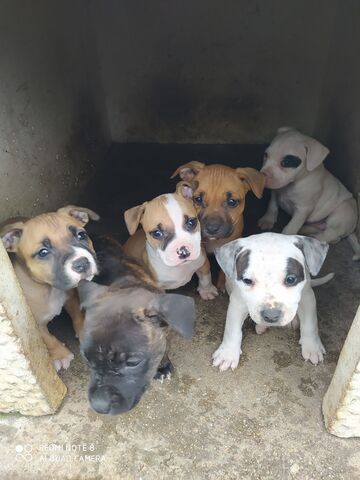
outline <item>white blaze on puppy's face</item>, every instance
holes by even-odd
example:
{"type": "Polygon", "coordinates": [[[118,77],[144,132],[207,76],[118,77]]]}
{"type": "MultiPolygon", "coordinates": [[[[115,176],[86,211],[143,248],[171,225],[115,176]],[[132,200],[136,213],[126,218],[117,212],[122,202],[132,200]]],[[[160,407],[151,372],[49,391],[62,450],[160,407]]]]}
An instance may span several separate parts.
{"type": "Polygon", "coordinates": [[[201,253],[201,241],[200,226],[197,218],[195,209],[192,202],[175,193],[162,195],[148,203],[142,219],[142,223],[148,242],[165,265],[170,266],[175,266],[198,259],[201,253]]]}
{"type": "Polygon", "coordinates": [[[64,265],[64,270],[67,277],[75,288],[81,280],[86,280],[91,281],[96,274],[98,274],[98,269],[94,257],[86,248],[78,247],[72,247],[72,253],[64,265]]]}

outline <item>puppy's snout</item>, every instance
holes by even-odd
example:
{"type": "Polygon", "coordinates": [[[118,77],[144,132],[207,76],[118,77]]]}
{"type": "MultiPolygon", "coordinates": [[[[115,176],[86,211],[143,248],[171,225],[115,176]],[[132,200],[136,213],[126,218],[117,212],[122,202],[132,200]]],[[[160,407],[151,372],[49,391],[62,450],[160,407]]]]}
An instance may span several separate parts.
{"type": "Polygon", "coordinates": [[[265,309],[261,311],[261,316],[264,321],[271,324],[276,323],[280,320],[282,315],[282,311],[280,309],[276,308],[272,308],[268,309],[265,309]]]}
{"type": "Polygon", "coordinates": [[[177,254],[179,258],[183,260],[184,259],[188,258],[191,254],[191,252],[187,246],[181,246],[181,247],[177,249],[177,254]]]}
{"type": "Polygon", "coordinates": [[[125,400],[120,393],[113,391],[113,389],[106,386],[102,386],[91,392],[90,399],[90,403],[92,407],[96,412],[104,414],[108,414],[113,409],[125,411],[127,410],[126,404],[125,400]]]}
{"type": "Polygon", "coordinates": [[[73,271],[74,271],[77,273],[84,273],[88,271],[90,267],[90,263],[88,259],[85,257],[80,257],[73,262],[71,267],[73,271]]]}
{"type": "Polygon", "coordinates": [[[209,219],[205,224],[205,228],[208,234],[213,235],[217,234],[222,226],[223,221],[219,218],[212,218],[214,219],[209,219]]]}

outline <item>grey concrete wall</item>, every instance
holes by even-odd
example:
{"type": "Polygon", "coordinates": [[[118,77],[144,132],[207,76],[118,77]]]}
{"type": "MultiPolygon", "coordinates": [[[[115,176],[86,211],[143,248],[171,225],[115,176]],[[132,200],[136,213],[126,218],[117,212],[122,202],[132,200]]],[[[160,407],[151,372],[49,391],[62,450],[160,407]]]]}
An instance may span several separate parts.
{"type": "Polygon", "coordinates": [[[326,65],[337,0],[231,0],[181,1],[147,0],[125,1],[111,0],[103,1],[93,0],[103,79],[112,137],[114,141],[123,142],[129,141],[150,142],[259,143],[269,141],[278,125],[291,124],[310,132],[315,128],[324,70],[326,65]]]}
{"type": "Polygon", "coordinates": [[[332,151],[327,163],[329,167],[346,185],[354,193],[360,192],[360,58],[360,31],[358,23],[360,18],[360,2],[356,0],[348,0],[340,3],[336,15],[336,21],[329,50],[328,60],[324,74],[319,111],[317,118],[316,134],[332,151]]]}
{"type": "Polygon", "coordinates": [[[88,1],[84,0],[69,1],[39,0],[34,1],[4,0],[0,3],[0,183],[1,187],[0,220],[10,215],[28,215],[56,208],[68,202],[76,202],[79,194],[94,170],[94,165],[102,156],[109,142],[104,96],[100,79],[95,38],[88,1]]]}

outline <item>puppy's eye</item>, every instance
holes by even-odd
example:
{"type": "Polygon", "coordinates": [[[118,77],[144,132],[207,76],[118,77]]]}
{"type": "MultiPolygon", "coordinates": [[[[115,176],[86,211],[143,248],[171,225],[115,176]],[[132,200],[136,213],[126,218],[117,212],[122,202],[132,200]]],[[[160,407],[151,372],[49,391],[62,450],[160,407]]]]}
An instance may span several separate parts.
{"type": "Polygon", "coordinates": [[[242,278],[243,283],[249,286],[253,285],[254,282],[251,279],[247,278],[242,278]]]}
{"type": "Polygon", "coordinates": [[[284,168],[296,168],[301,164],[301,160],[299,157],[292,155],[286,155],[281,162],[281,166],[284,168]]]}
{"type": "Polygon", "coordinates": [[[239,204],[239,200],[233,198],[229,198],[227,201],[227,205],[231,208],[234,208],[238,206],[239,204]]]}
{"type": "Polygon", "coordinates": [[[194,203],[201,206],[203,205],[203,202],[202,195],[196,195],[198,196],[194,196],[193,199],[194,203]]]}
{"type": "Polygon", "coordinates": [[[45,258],[50,252],[50,250],[46,248],[43,248],[38,251],[37,256],[40,258],[45,258]]]}
{"type": "Polygon", "coordinates": [[[195,218],[188,218],[185,223],[189,231],[190,230],[194,230],[196,227],[198,222],[197,218],[193,217],[195,218]]]}
{"type": "Polygon", "coordinates": [[[150,233],[152,237],[156,239],[160,239],[163,238],[164,234],[163,230],[157,229],[150,232],[150,233]]]}
{"type": "Polygon", "coordinates": [[[126,366],[129,367],[135,367],[139,365],[142,360],[141,359],[137,359],[136,358],[132,359],[128,359],[126,362],[126,366]]]}
{"type": "Polygon", "coordinates": [[[297,281],[297,277],[294,275],[287,275],[287,277],[285,279],[285,284],[288,286],[293,286],[295,285],[297,281]]]}
{"type": "Polygon", "coordinates": [[[84,231],[79,231],[76,236],[79,241],[85,240],[87,237],[87,233],[84,231]]]}

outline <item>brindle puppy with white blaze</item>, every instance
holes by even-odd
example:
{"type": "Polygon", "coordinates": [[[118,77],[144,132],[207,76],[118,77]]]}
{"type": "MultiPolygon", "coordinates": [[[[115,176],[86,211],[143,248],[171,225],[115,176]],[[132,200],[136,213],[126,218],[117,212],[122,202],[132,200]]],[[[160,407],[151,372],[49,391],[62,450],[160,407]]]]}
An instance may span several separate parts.
{"type": "Polygon", "coordinates": [[[263,233],[228,243],[215,251],[217,261],[226,274],[226,287],[230,297],[223,340],[220,346],[213,355],[213,365],[219,367],[222,371],[236,368],[240,360],[242,337],[242,326],[248,314],[256,324],[256,333],[263,333],[268,327],[288,325],[298,315],[300,323],[300,341],[303,358],[317,364],[322,361],[325,350],[319,337],[315,294],[310,286],[325,283],[332,275],[311,281],[310,275],[317,275],[325,259],[328,249],[328,244],[312,238],[271,233],[263,233]]]}
{"type": "Polygon", "coordinates": [[[136,406],[154,376],[161,378],[170,374],[173,368],[167,354],[169,343],[167,326],[185,337],[192,336],[195,314],[194,302],[192,298],[181,295],[163,293],[157,286],[155,280],[147,269],[134,259],[125,255],[117,241],[101,237],[95,239],[95,245],[98,255],[101,272],[97,280],[105,285],[100,285],[93,282],[82,282],[79,287],[80,299],[86,314],[83,333],[80,338],[81,350],[89,365],[91,374],[89,392],[89,400],[93,409],[99,413],[108,414],[117,414],[126,412],[136,406]]]}

